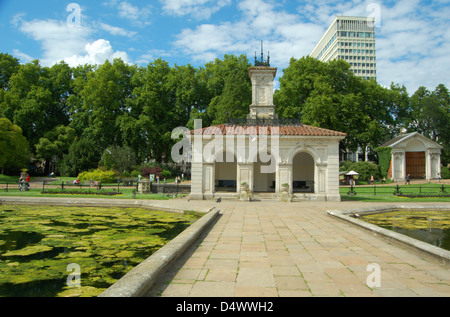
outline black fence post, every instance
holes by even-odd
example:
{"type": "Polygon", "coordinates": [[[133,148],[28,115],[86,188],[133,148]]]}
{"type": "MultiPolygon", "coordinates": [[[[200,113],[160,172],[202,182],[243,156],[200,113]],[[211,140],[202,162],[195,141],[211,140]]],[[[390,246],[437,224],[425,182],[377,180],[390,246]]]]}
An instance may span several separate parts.
{"type": "Polygon", "coordinates": [[[61,185],[61,189],[64,190],[64,181],[62,181],[61,185]]]}
{"type": "Polygon", "coordinates": [[[376,196],[376,185],[374,183],[374,196],[376,196]]]}
{"type": "Polygon", "coordinates": [[[443,183],[441,189],[442,193],[445,193],[445,188],[443,183]]]}
{"type": "Polygon", "coordinates": [[[8,182],[6,182],[6,192],[8,192],[8,182]]]}

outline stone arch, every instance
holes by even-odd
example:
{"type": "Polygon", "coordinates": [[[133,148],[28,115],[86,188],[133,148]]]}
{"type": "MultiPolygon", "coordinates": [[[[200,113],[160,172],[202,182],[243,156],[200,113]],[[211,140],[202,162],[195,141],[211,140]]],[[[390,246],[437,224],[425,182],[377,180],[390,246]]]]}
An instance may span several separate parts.
{"type": "Polygon", "coordinates": [[[316,168],[316,161],[313,155],[307,151],[297,151],[292,158],[292,193],[315,193],[316,177],[317,173],[316,168]]]}
{"type": "Polygon", "coordinates": [[[287,156],[287,163],[289,164],[293,164],[294,157],[299,153],[303,152],[309,154],[313,157],[315,164],[319,164],[323,163],[323,160],[319,152],[315,149],[311,147],[307,146],[301,146],[291,150],[287,156]]]}
{"type": "Polygon", "coordinates": [[[237,192],[237,179],[238,181],[237,172],[237,160],[236,153],[232,153],[229,151],[223,150],[215,155],[214,166],[214,193],[219,191],[224,192],[237,192]],[[230,158],[233,158],[232,162],[230,158]]]}
{"type": "Polygon", "coordinates": [[[253,192],[276,192],[276,177],[279,157],[278,157],[277,153],[272,153],[270,147],[264,147],[259,149],[252,155],[249,156],[249,160],[253,165],[253,192]]]}

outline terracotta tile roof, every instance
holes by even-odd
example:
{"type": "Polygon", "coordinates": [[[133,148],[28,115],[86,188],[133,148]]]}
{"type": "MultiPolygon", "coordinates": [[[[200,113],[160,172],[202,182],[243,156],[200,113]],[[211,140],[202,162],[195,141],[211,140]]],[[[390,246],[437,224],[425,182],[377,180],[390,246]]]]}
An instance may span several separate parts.
{"type": "Polygon", "coordinates": [[[346,133],[339,132],[327,129],[300,124],[294,125],[241,125],[223,124],[215,126],[203,128],[200,130],[192,130],[190,135],[200,135],[198,134],[207,135],[218,134],[219,130],[223,135],[272,135],[272,131],[276,135],[278,130],[278,134],[282,136],[323,136],[342,137],[346,137],[346,133]]]}

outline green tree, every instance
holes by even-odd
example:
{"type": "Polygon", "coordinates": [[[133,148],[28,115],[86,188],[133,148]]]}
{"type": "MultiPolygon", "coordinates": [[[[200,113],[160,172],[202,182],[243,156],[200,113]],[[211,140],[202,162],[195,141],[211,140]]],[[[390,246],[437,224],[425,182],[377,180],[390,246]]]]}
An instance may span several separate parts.
{"type": "Polygon", "coordinates": [[[299,114],[302,110],[307,100],[313,91],[317,77],[324,76],[326,64],[321,62],[316,59],[309,57],[304,57],[299,60],[292,58],[288,67],[283,70],[283,76],[279,79],[280,83],[280,89],[275,92],[274,97],[274,102],[277,106],[276,111],[281,118],[289,118],[294,119],[298,118],[299,114]]]}
{"type": "Polygon", "coordinates": [[[10,80],[10,79],[14,73],[15,74],[19,69],[20,68],[19,59],[12,56],[8,54],[0,53],[0,89],[7,90],[9,86],[10,80]]]}
{"type": "Polygon", "coordinates": [[[93,169],[98,167],[98,164],[101,158],[101,153],[98,148],[96,144],[89,139],[85,138],[81,138],[74,141],[69,148],[68,154],[64,155],[63,159],[60,166],[62,176],[67,176],[76,177],[79,173],[93,169]]]}
{"type": "Polygon", "coordinates": [[[24,135],[33,147],[46,132],[50,131],[58,125],[67,125],[69,122],[69,115],[67,111],[65,99],[71,92],[67,90],[70,85],[71,77],[70,68],[64,64],[60,64],[56,65],[51,68],[41,67],[38,61],[34,61],[21,66],[17,72],[10,77],[9,90],[4,92],[1,102],[0,114],[12,121],[15,124],[21,127],[24,135]]]}
{"type": "Polygon", "coordinates": [[[86,120],[83,132],[83,136],[90,139],[102,151],[109,146],[114,145],[122,145],[122,138],[118,124],[118,118],[127,111],[127,100],[132,94],[133,88],[131,83],[136,67],[128,65],[118,58],[112,64],[108,61],[97,68],[95,72],[88,72],[85,84],[78,94],[80,99],[72,98],[70,105],[73,107],[79,107],[81,102],[83,115],[80,115],[79,124],[86,120]]]}
{"type": "Polygon", "coordinates": [[[85,65],[79,66],[72,68],[73,78],[71,84],[72,93],[67,99],[67,105],[69,113],[70,119],[70,126],[76,130],[77,135],[82,135],[84,131],[89,125],[89,112],[84,110],[83,106],[84,102],[83,101],[82,93],[90,77],[92,77],[95,71],[95,67],[91,65],[85,65]]]}
{"type": "Polygon", "coordinates": [[[11,123],[11,121],[6,118],[0,118],[0,162],[1,174],[4,174],[5,169],[21,168],[26,167],[30,160],[29,146],[28,142],[22,133],[22,129],[18,126],[11,123]]]}
{"type": "Polygon", "coordinates": [[[128,147],[122,147],[114,146],[108,148],[103,152],[101,162],[100,160],[99,165],[104,167],[109,170],[116,170],[120,172],[131,172],[133,168],[136,164],[136,158],[134,152],[128,147]]]}
{"type": "Polygon", "coordinates": [[[175,65],[171,70],[167,78],[167,84],[173,98],[174,114],[175,114],[174,123],[178,126],[185,126],[189,120],[192,111],[204,111],[207,107],[210,101],[205,93],[206,87],[200,83],[197,69],[188,64],[189,65],[183,66],[175,65]]]}
{"type": "Polygon", "coordinates": [[[174,81],[171,67],[163,59],[158,59],[153,62],[148,64],[146,68],[140,68],[133,77],[133,83],[134,89],[132,93],[133,97],[127,99],[126,110],[118,119],[118,125],[125,145],[129,146],[135,153],[139,161],[151,158],[159,162],[166,161],[170,159],[171,148],[173,144],[171,137],[172,130],[184,122],[186,110],[193,99],[188,98],[184,99],[186,103],[180,102],[177,108],[177,98],[176,87],[173,86],[174,81]]]}
{"type": "Polygon", "coordinates": [[[444,146],[444,152],[442,158],[443,163],[446,163],[450,161],[450,133],[449,129],[450,123],[450,95],[448,90],[444,84],[439,84],[434,91],[430,91],[424,87],[419,87],[418,89],[411,98],[411,107],[410,116],[405,124],[408,131],[411,132],[416,131],[444,146]]]}
{"type": "Polygon", "coordinates": [[[39,142],[36,146],[36,150],[37,158],[45,161],[45,173],[47,176],[50,172],[49,167],[49,163],[51,159],[55,156],[60,160],[62,159],[64,154],[68,154],[70,146],[74,141],[76,137],[76,133],[74,129],[61,125],[50,131],[45,134],[44,137],[40,138],[39,142]]]}
{"type": "Polygon", "coordinates": [[[224,59],[217,59],[213,62],[208,63],[199,69],[200,86],[206,87],[205,96],[205,101],[209,100],[207,109],[203,112],[199,109],[198,113],[191,113],[194,117],[203,119],[203,126],[222,124],[227,121],[227,115],[231,118],[242,118],[249,113],[249,107],[251,103],[251,84],[248,73],[248,70],[251,65],[246,56],[224,55],[224,59]]]}
{"type": "Polygon", "coordinates": [[[324,63],[310,57],[305,57],[299,60],[291,59],[289,67],[284,70],[283,76],[280,80],[280,89],[275,92],[274,101],[277,106],[277,112],[280,117],[296,119],[301,113],[302,123],[347,133],[347,138],[341,142],[341,149],[357,150],[359,148],[375,148],[383,141],[395,125],[395,114],[391,111],[396,109],[401,99],[398,91],[392,91],[382,87],[375,82],[362,79],[354,75],[349,64],[342,60],[336,60],[324,63]]]}

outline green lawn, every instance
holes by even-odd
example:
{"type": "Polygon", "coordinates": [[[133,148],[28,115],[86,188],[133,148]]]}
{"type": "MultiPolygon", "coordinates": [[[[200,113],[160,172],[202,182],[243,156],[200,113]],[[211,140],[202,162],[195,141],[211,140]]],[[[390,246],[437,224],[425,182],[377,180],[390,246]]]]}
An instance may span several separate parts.
{"type": "MultiPolygon", "coordinates": [[[[42,194],[42,185],[33,184],[33,176],[30,183],[31,187],[29,191],[19,191],[17,185],[19,177],[17,176],[7,176],[0,173],[0,196],[34,197],[61,197],[94,198],[123,199],[138,199],[161,200],[166,200],[171,199],[170,194],[137,194],[134,196],[133,192],[136,188],[135,186],[127,187],[123,187],[121,183],[119,187],[115,183],[108,184],[102,184],[104,191],[108,192],[119,191],[121,195],[98,195],[76,194],[78,195],[70,194],[42,194]],[[6,183],[8,183],[8,191],[6,191],[6,183]]],[[[71,185],[76,178],[70,177],[60,177],[53,179],[48,179],[48,181],[53,180],[53,182],[48,182],[44,189],[51,189],[52,185],[56,185],[60,188],[62,182],[71,185]]],[[[85,190],[83,191],[90,190],[88,186],[77,187],[69,186],[66,188],[72,191],[85,190]]],[[[175,178],[167,180],[167,183],[175,183],[175,178]]]]}
{"type": "MultiPolygon", "coordinates": [[[[397,191],[397,185],[393,184],[392,185],[360,186],[354,186],[353,191],[357,194],[353,195],[348,195],[350,188],[349,186],[345,186],[340,187],[340,193],[343,201],[363,201],[386,202],[450,202],[450,197],[428,197],[418,198],[398,197],[393,194],[397,191]]],[[[405,195],[427,195],[442,194],[442,184],[435,183],[417,184],[412,183],[411,185],[398,185],[399,192],[405,195]]],[[[450,185],[444,183],[444,194],[449,195],[450,193],[450,185]]]]}
{"type": "MultiPolygon", "coordinates": [[[[120,187],[119,190],[121,194],[119,195],[90,195],[82,194],[78,195],[64,194],[42,194],[42,187],[33,187],[33,183],[31,183],[31,187],[29,191],[19,191],[17,184],[10,184],[7,192],[3,185],[0,190],[0,196],[29,197],[64,197],[91,198],[97,198],[120,199],[139,199],[162,200],[167,200],[172,198],[161,194],[136,194],[135,198],[133,195],[133,190],[135,190],[135,187],[120,187]]],[[[106,187],[103,191],[112,192],[114,188],[117,192],[117,187],[106,187]]],[[[84,190],[88,190],[89,188],[85,186],[84,190]]],[[[70,191],[75,189],[72,187],[70,187],[70,191]]],[[[75,190],[82,190],[76,188],[75,190]]]]}

